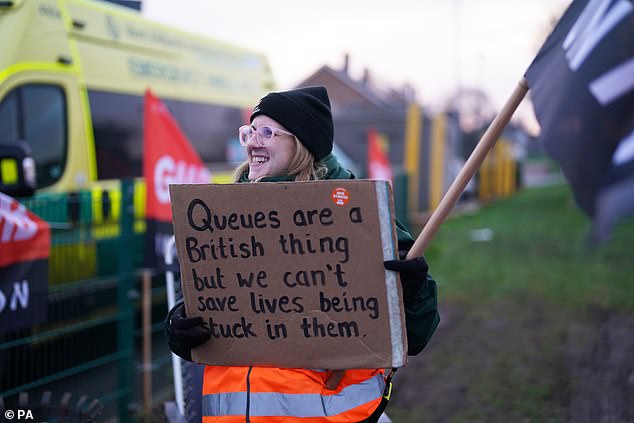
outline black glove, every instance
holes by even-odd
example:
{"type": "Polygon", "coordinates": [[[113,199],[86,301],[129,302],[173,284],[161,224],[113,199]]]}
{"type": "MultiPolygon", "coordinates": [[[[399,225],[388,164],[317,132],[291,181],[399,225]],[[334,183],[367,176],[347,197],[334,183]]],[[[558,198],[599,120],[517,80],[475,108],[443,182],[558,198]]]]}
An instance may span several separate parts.
{"type": "Polygon", "coordinates": [[[202,326],[203,320],[200,316],[189,318],[186,317],[184,303],[179,301],[168,314],[165,324],[165,332],[167,336],[170,349],[177,355],[186,360],[191,362],[191,349],[197,347],[202,344],[210,338],[211,334],[210,330],[206,327],[202,326]]]}
{"type": "Polygon", "coordinates": [[[423,256],[412,259],[404,260],[406,253],[402,251],[398,253],[402,260],[395,260],[385,261],[384,265],[386,269],[399,272],[401,283],[403,290],[403,299],[405,305],[412,304],[416,299],[427,281],[428,265],[423,256]]]}

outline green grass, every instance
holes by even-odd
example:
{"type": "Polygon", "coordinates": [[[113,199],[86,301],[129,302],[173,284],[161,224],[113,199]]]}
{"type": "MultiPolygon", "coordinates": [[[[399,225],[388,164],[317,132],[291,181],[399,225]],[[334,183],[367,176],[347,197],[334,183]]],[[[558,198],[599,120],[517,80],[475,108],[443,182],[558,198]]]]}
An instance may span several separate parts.
{"type": "Polygon", "coordinates": [[[432,273],[438,282],[441,325],[425,350],[396,375],[395,387],[388,413],[395,423],[446,422],[456,423],[479,422],[512,422],[561,423],[569,421],[573,404],[571,393],[578,382],[578,370],[596,364],[587,361],[601,339],[600,332],[609,317],[617,314],[630,315],[634,310],[634,244],[634,222],[630,220],[617,226],[614,237],[607,243],[592,250],[585,242],[591,223],[575,205],[567,185],[522,191],[509,199],[498,201],[481,208],[476,213],[450,218],[444,223],[425,254],[432,273]],[[490,228],[494,236],[489,242],[472,241],[472,230],[490,228]]]}
{"type": "Polygon", "coordinates": [[[449,219],[443,225],[426,253],[433,275],[439,282],[443,298],[450,301],[473,302],[491,301],[511,297],[522,300],[536,297],[565,308],[580,308],[591,306],[615,310],[634,310],[634,287],[632,271],[634,267],[634,224],[627,222],[617,226],[614,237],[607,243],[596,248],[590,248],[585,239],[592,223],[574,204],[567,187],[558,186],[524,191],[509,199],[494,203],[471,215],[449,219]],[[475,242],[471,240],[472,230],[490,227],[494,236],[490,242],[475,242]]]}

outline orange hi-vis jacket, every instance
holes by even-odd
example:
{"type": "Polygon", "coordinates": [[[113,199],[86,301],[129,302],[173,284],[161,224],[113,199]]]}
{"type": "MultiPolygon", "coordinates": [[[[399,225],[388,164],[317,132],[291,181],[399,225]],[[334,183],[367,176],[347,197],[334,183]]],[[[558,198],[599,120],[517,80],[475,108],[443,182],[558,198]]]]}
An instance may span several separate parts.
{"type": "Polygon", "coordinates": [[[206,366],[204,373],[202,399],[202,423],[272,423],[293,422],[310,423],[325,422],[329,423],[360,422],[372,415],[381,402],[385,387],[384,369],[372,369],[347,370],[335,390],[329,390],[325,386],[329,371],[310,369],[290,369],[259,367],[240,367],[206,366]]]}

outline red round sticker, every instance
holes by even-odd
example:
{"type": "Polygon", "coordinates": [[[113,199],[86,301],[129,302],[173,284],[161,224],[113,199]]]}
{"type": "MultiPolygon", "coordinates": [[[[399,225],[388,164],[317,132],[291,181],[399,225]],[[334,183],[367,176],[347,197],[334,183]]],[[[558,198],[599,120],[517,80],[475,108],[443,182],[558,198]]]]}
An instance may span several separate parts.
{"type": "Polygon", "coordinates": [[[344,188],[337,188],[332,191],[332,200],[336,205],[341,206],[342,206],[348,203],[349,199],[349,195],[348,191],[344,188]]]}

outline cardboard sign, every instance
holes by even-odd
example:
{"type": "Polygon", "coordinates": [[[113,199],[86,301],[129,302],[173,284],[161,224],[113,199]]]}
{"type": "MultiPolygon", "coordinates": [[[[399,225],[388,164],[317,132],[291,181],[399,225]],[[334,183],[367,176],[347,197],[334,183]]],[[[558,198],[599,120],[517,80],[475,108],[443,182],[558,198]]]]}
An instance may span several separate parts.
{"type": "Polygon", "coordinates": [[[405,365],[407,347],[400,289],[396,273],[385,269],[382,261],[397,258],[397,249],[391,188],[386,181],[353,180],[215,185],[170,185],[176,245],[181,269],[181,280],[187,316],[200,316],[213,333],[210,340],[191,353],[195,361],[216,365],[253,365],[298,368],[319,368],[338,369],[399,367],[405,365]]]}

